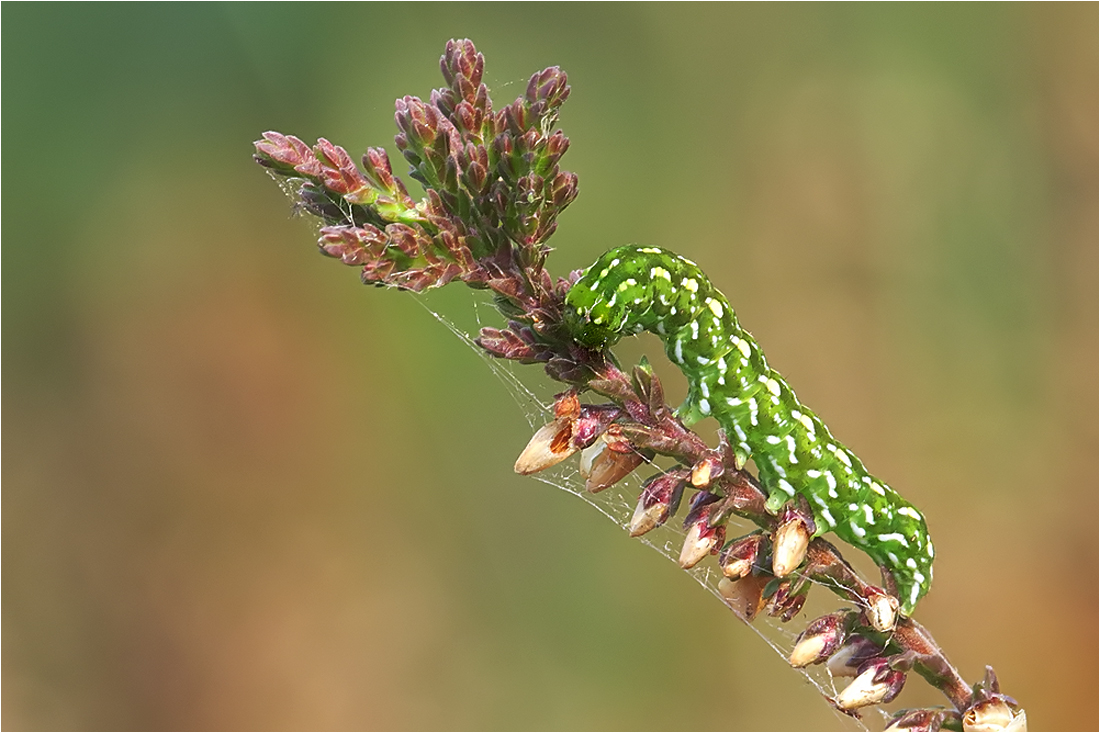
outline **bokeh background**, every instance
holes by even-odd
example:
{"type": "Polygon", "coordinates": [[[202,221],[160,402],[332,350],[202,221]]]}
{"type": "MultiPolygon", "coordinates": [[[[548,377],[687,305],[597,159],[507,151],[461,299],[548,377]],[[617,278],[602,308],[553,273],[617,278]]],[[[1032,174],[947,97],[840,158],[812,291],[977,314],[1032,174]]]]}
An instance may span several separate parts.
{"type": "MultiPolygon", "coordinates": [[[[311,229],[251,158],[251,142],[267,129],[338,142],[354,153],[384,144],[395,158],[392,99],[440,86],[437,60],[448,37],[472,37],[487,58],[486,80],[500,105],[521,94],[529,74],[552,64],[567,69],[574,90],[561,118],[573,144],[563,166],[579,174],[581,196],[561,220],[552,265],[561,274],[613,246],[634,241],[672,247],[700,262],[730,297],[777,367],[869,466],[925,511],[937,543],[936,585],[918,612],[969,680],[991,663],[1038,729],[1096,729],[1097,720],[1097,5],[940,5],[292,5],[5,5],[3,9],[3,258],[3,723],[4,728],[827,729],[843,725],[797,674],[690,579],[574,498],[510,471],[530,431],[522,411],[481,361],[407,295],[359,286],[355,272],[316,254],[311,229]]],[[[914,680],[894,707],[938,703],[924,683],[914,680]]]]}

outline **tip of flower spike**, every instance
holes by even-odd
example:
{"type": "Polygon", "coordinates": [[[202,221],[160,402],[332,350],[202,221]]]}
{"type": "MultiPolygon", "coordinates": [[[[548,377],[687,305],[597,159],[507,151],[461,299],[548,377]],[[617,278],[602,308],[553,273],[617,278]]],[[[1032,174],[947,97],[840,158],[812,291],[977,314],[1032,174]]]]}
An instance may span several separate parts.
{"type": "Polygon", "coordinates": [[[900,693],[905,681],[905,674],[888,668],[885,660],[876,660],[870,664],[843,690],[834,699],[834,703],[840,710],[851,711],[863,707],[889,702],[900,693]]]}
{"type": "Polygon", "coordinates": [[[577,450],[571,439],[572,432],[571,423],[568,419],[558,418],[537,431],[516,461],[514,469],[516,473],[527,475],[541,471],[563,461],[577,450]]]}

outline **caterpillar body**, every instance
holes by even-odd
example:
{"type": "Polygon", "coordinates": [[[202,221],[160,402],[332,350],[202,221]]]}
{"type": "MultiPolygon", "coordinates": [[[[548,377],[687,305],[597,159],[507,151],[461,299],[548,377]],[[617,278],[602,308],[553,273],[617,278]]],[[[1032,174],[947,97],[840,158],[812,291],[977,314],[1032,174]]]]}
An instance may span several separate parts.
{"type": "Polygon", "coordinates": [[[754,338],[740,326],[731,306],[695,263],[667,250],[654,247],[623,246],[604,253],[566,294],[565,324],[576,341],[592,348],[606,348],[625,335],[649,331],[663,339],[668,357],[683,371],[689,383],[688,394],[677,413],[688,424],[712,415],[724,429],[740,466],[752,457],[768,497],[768,510],[776,512],[797,495],[805,497],[814,515],[818,535],[830,532],[865,552],[896,579],[901,613],[908,617],[931,585],[934,551],[923,516],[888,485],[871,475],[860,460],[836,439],[812,411],[801,404],[783,377],[770,368],[754,338]]]}

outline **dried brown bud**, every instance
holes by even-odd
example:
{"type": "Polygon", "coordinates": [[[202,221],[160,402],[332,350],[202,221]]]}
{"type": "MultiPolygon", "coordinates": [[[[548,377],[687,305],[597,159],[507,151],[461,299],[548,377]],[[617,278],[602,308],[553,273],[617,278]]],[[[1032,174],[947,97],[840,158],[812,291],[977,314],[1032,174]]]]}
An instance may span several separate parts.
{"type": "Polygon", "coordinates": [[[596,441],[581,452],[580,473],[586,480],[586,490],[592,493],[596,493],[613,485],[629,474],[643,462],[644,458],[638,451],[619,452],[609,443],[605,435],[601,435],[596,441]]]}
{"type": "Polygon", "coordinates": [[[694,487],[702,489],[710,485],[711,481],[722,475],[723,471],[723,466],[720,460],[714,456],[708,455],[698,461],[692,468],[691,482],[694,487]]]}
{"type": "Polygon", "coordinates": [[[768,611],[770,616],[780,618],[782,622],[787,622],[794,618],[801,610],[807,599],[807,595],[805,585],[801,583],[794,583],[790,581],[782,581],[769,600],[768,611]]]}
{"type": "Polygon", "coordinates": [[[750,575],[737,580],[723,578],[719,581],[718,590],[725,601],[737,616],[747,622],[752,622],[757,615],[764,607],[766,602],[763,596],[763,592],[770,579],[767,575],[750,575]]]}

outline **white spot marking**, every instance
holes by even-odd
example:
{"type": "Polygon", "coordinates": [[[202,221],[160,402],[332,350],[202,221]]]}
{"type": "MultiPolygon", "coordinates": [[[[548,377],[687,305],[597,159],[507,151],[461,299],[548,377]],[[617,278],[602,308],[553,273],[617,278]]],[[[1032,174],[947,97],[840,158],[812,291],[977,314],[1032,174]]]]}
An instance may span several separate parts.
{"type": "Polygon", "coordinates": [[[916,510],[911,507],[903,506],[898,509],[898,513],[919,521],[922,517],[916,510]]]}
{"type": "Polygon", "coordinates": [[[890,533],[886,534],[882,534],[878,535],[879,541],[885,542],[890,541],[899,543],[904,547],[908,547],[909,544],[906,538],[900,533],[890,533]]]}
{"type": "Polygon", "coordinates": [[[854,534],[860,538],[866,537],[866,530],[863,528],[857,525],[854,521],[850,521],[849,524],[854,534]]]}
{"type": "Polygon", "coordinates": [[[780,489],[781,489],[786,493],[791,496],[795,494],[793,486],[784,479],[780,478],[777,483],[780,489]]]}

